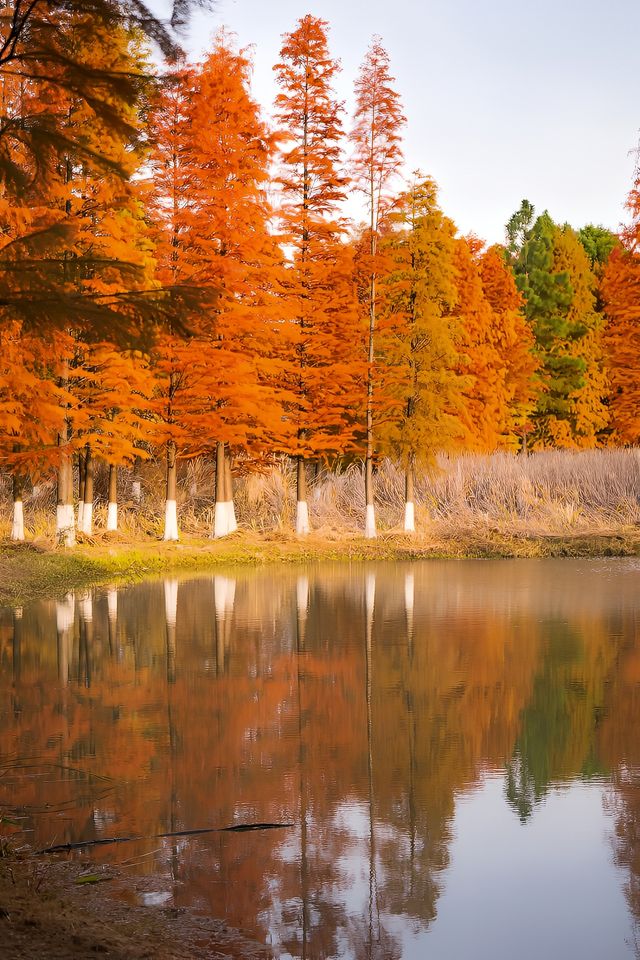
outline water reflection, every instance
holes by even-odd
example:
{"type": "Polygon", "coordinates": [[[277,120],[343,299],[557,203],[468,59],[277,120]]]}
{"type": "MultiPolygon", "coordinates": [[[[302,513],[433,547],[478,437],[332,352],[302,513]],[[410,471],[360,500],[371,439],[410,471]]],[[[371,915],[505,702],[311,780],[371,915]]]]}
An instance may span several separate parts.
{"type": "Polygon", "coordinates": [[[543,955],[527,924],[536,924],[536,895],[499,912],[540,862],[546,891],[581,904],[581,923],[561,915],[549,920],[566,956],[625,958],[634,954],[633,924],[640,916],[640,671],[638,565],[634,562],[536,562],[315,568],[299,571],[244,571],[190,581],[171,578],[129,588],[80,594],[0,613],[0,753],[7,774],[0,778],[0,806],[25,814],[33,845],[133,834],[149,837],[162,833],[242,822],[294,822],[288,831],[149,840],[122,848],[94,848],[96,859],[135,862],[137,870],[164,875],[172,899],[252,928],[287,957],[409,957],[431,949],[452,957],[459,924],[507,930],[504,944],[492,943],[485,955],[510,958],[516,941],[520,957],[543,955]],[[570,837],[579,823],[587,826],[559,864],[559,836],[570,837]]]}

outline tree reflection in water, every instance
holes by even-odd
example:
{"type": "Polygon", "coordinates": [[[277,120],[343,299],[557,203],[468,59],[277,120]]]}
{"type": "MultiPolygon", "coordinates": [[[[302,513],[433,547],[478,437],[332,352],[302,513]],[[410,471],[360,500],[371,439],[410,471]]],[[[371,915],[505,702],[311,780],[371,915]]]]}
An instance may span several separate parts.
{"type": "MultiPolygon", "coordinates": [[[[524,824],[532,819],[551,791],[577,783],[603,784],[615,830],[612,857],[626,871],[628,900],[633,916],[640,918],[640,725],[640,658],[635,627],[639,611],[633,565],[618,564],[612,576],[593,563],[520,562],[312,567],[303,571],[243,571],[194,580],[153,582],[117,591],[113,588],[1,612],[0,621],[0,753],[9,767],[19,757],[37,758],[32,776],[0,778],[0,805],[28,811],[33,845],[127,834],[143,835],[242,822],[295,822],[291,831],[209,835],[187,841],[140,841],[128,855],[141,871],[167,876],[174,901],[226,917],[298,957],[402,957],[406,937],[431,928],[447,881],[457,803],[489,774],[504,777],[506,799],[524,824]]],[[[113,848],[95,848],[96,859],[113,859],[113,848]]]]}

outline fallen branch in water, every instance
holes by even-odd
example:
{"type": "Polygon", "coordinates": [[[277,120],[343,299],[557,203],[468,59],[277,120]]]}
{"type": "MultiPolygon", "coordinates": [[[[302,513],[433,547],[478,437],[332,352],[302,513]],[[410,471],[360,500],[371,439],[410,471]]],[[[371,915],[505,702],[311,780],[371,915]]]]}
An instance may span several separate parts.
{"type": "Polygon", "coordinates": [[[104,845],[145,840],[198,835],[216,832],[243,832],[287,828],[295,825],[291,823],[268,823],[258,823],[240,824],[219,828],[200,828],[163,833],[149,836],[138,836],[134,835],[121,837],[105,838],[60,844],[55,845],[36,851],[36,855],[46,854],[69,851],[90,846],[104,845]]]}

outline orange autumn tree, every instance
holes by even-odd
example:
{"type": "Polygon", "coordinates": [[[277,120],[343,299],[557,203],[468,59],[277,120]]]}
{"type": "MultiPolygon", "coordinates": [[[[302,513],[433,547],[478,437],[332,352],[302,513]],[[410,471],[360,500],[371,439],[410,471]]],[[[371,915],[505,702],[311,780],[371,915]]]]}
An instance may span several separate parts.
{"type": "Polygon", "coordinates": [[[23,329],[17,321],[0,324],[0,465],[11,472],[13,492],[13,515],[11,539],[22,542],[25,538],[23,499],[25,484],[28,477],[35,479],[49,471],[57,459],[57,437],[64,424],[65,411],[71,400],[69,393],[59,384],[56,375],[55,341],[23,329]]]}
{"type": "Polygon", "coordinates": [[[506,265],[498,247],[492,247],[480,254],[477,262],[484,295],[492,310],[493,320],[489,333],[495,350],[499,373],[501,400],[497,427],[499,432],[498,447],[516,451],[521,444],[526,452],[527,434],[531,427],[530,419],[535,406],[538,387],[536,376],[538,364],[535,354],[535,342],[532,330],[525,317],[522,308],[522,297],[517,288],[513,275],[506,265]]]}
{"type": "Polygon", "coordinates": [[[464,330],[458,370],[466,377],[462,418],[466,430],[465,447],[478,451],[491,452],[497,449],[517,449],[534,408],[537,386],[534,374],[538,368],[533,332],[521,311],[522,301],[513,277],[496,249],[484,251],[482,242],[472,236],[460,239],[456,250],[459,296],[458,306],[464,330]]]}
{"type": "Polygon", "coordinates": [[[157,386],[154,408],[158,421],[158,437],[167,450],[166,539],[177,539],[176,486],[176,460],[217,449],[218,473],[214,534],[219,536],[233,529],[232,505],[223,445],[228,444],[241,451],[266,447],[280,434],[282,419],[278,389],[280,366],[274,346],[280,254],[269,228],[271,213],[265,194],[273,141],[248,90],[249,62],[220,34],[205,62],[195,69],[182,68],[163,89],[154,116],[153,190],[151,198],[160,280],[175,289],[206,293],[196,309],[187,309],[160,329],[153,355],[157,386]]]}
{"type": "Polygon", "coordinates": [[[624,444],[638,444],[640,439],[640,315],[640,167],[636,172],[635,182],[625,205],[631,216],[630,222],[621,232],[621,245],[613,250],[604,271],[602,288],[607,324],[604,335],[605,361],[610,383],[609,407],[614,440],[624,444]]]}
{"type": "MultiPolygon", "coordinates": [[[[17,182],[19,169],[23,179],[20,201],[25,212],[20,229],[2,251],[3,267],[11,266],[11,293],[4,301],[7,316],[19,320],[25,330],[38,323],[54,343],[55,373],[61,392],[67,392],[75,338],[128,334],[142,323],[139,292],[146,288],[145,257],[132,240],[140,220],[133,189],[127,181],[139,163],[138,105],[144,82],[133,39],[111,13],[71,9],[48,12],[47,28],[57,53],[45,72],[37,61],[27,78],[22,77],[19,102],[10,108],[17,116],[30,118],[25,129],[48,128],[42,141],[25,136],[13,159],[12,181],[17,182]],[[85,62],[87,84],[68,83],[71,60],[85,62]]],[[[72,399],[66,403],[51,464],[58,467],[57,535],[69,545],[74,542],[72,455],[78,440],[72,419],[74,404],[72,399]]],[[[6,188],[3,200],[11,201],[6,188]]]]}
{"type": "Polygon", "coordinates": [[[236,528],[228,451],[239,454],[245,470],[273,453],[274,446],[280,446],[287,432],[282,409],[286,354],[281,345],[283,276],[281,251],[271,228],[272,210],[266,194],[276,139],[260,116],[260,109],[249,91],[251,64],[244,53],[235,51],[224,32],[217,35],[212,50],[200,67],[191,112],[192,130],[199,132],[193,144],[194,166],[202,172],[193,187],[196,202],[190,239],[200,248],[191,252],[201,260],[197,273],[216,289],[214,324],[208,334],[217,381],[214,394],[206,400],[213,411],[204,412],[217,452],[215,536],[222,536],[236,528]]]}
{"type": "Polygon", "coordinates": [[[94,457],[103,460],[109,466],[107,531],[118,530],[117,474],[119,466],[132,465],[137,457],[146,457],[146,450],[141,444],[153,437],[153,425],[147,414],[153,387],[148,360],[140,351],[122,349],[107,340],[94,343],[77,343],[69,387],[75,404],[74,421],[77,426],[78,443],[83,445],[79,459],[82,472],[82,496],[78,510],[78,527],[88,535],[92,530],[94,457]]]}
{"type": "Polygon", "coordinates": [[[351,139],[354,147],[353,174],[355,185],[365,194],[368,214],[367,238],[369,259],[366,266],[367,280],[364,302],[367,320],[367,362],[365,416],[366,443],[365,462],[365,536],[372,538],[376,536],[375,512],[373,490],[373,465],[375,452],[374,411],[376,395],[375,337],[378,309],[378,275],[380,267],[377,261],[379,236],[390,208],[395,178],[402,164],[401,131],[405,122],[398,93],[393,88],[394,77],[390,76],[388,55],[376,36],[367,52],[355,85],[356,107],[351,139]]]}
{"type": "MultiPolygon", "coordinates": [[[[139,317],[127,305],[127,296],[139,290],[154,293],[152,250],[143,216],[144,191],[138,182],[122,187],[119,178],[81,166],[75,173],[71,183],[72,194],[82,198],[82,204],[71,204],[71,212],[80,222],[77,232],[80,261],[87,260],[74,282],[84,295],[103,302],[114,301],[113,312],[117,312],[121,330],[108,331],[85,324],[74,329],[75,349],[69,368],[69,388],[74,397],[73,412],[69,422],[73,430],[72,447],[84,453],[79,458],[81,479],[78,509],[78,528],[88,536],[93,533],[93,460],[100,456],[110,466],[108,529],[117,530],[116,470],[117,466],[134,461],[134,444],[144,436],[148,420],[141,410],[147,406],[151,391],[148,368],[139,351],[131,348],[130,341],[148,337],[139,317]],[[100,272],[92,269],[91,258],[98,253],[104,260],[100,272]],[[108,268],[111,263],[126,263],[126,270],[108,268]]],[[[133,174],[141,157],[133,152],[131,144],[119,143],[114,146],[123,153],[131,154],[129,172],[133,174]]]]}
{"type": "Polygon", "coordinates": [[[376,356],[378,384],[387,399],[387,408],[375,425],[381,451],[399,460],[405,472],[405,532],[415,532],[414,485],[416,467],[430,464],[439,450],[447,449],[462,433],[458,412],[464,382],[456,370],[459,343],[462,335],[460,321],[455,309],[458,298],[455,263],[455,226],[438,208],[435,182],[418,174],[410,189],[401,196],[390,219],[391,229],[381,237],[380,246],[387,268],[379,283],[379,321],[376,356]]]}
{"type": "Polygon", "coordinates": [[[583,371],[583,384],[570,394],[570,415],[568,419],[571,430],[569,437],[559,432],[556,442],[559,445],[582,448],[591,448],[599,444],[609,422],[609,411],[607,401],[609,390],[607,374],[603,361],[604,316],[598,308],[597,295],[597,280],[590,260],[577,234],[569,225],[557,228],[554,242],[553,265],[556,272],[566,274],[572,291],[572,297],[567,316],[569,322],[581,331],[581,335],[571,340],[566,347],[567,353],[580,361],[583,371]]]}
{"type": "Polygon", "coordinates": [[[148,209],[157,262],[156,278],[168,289],[169,303],[164,322],[158,325],[152,352],[153,373],[156,383],[151,410],[157,422],[155,442],[164,446],[166,459],[164,540],[178,540],[177,499],[177,449],[187,444],[189,436],[181,421],[182,408],[190,408],[192,394],[200,378],[207,375],[207,364],[200,349],[193,349],[192,342],[184,333],[191,319],[187,301],[179,296],[184,290],[193,290],[192,271],[186,253],[186,241],[191,219],[190,194],[194,173],[190,149],[191,125],[188,109],[193,86],[193,71],[183,65],[165,79],[152,105],[150,128],[152,147],[149,163],[151,178],[148,209]]]}
{"type": "Polygon", "coordinates": [[[504,418],[505,399],[498,354],[492,329],[494,317],[491,307],[484,294],[482,283],[475,257],[482,244],[475,237],[457,238],[454,255],[458,296],[457,310],[460,317],[463,333],[458,364],[458,370],[466,385],[463,392],[464,400],[461,411],[461,417],[465,430],[465,448],[484,452],[495,450],[499,444],[501,422],[504,418]]]}
{"type": "Polygon", "coordinates": [[[308,15],[302,18],[293,32],[285,35],[279,63],[274,67],[280,91],[276,99],[276,117],[288,135],[282,151],[278,183],[282,194],[281,218],[284,244],[291,254],[286,273],[286,315],[292,330],[292,367],[288,383],[294,398],[286,409],[295,432],[289,449],[297,462],[296,533],[305,535],[309,530],[305,472],[305,460],[343,452],[351,441],[353,409],[358,368],[353,359],[353,345],[358,336],[350,254],[343,241],[345,225],[339,216],[339,207],[344,198],[347,182],[339,170],[342,137],[341,108],[331,86],[340,65],[329,54],[325,21],[308,15]]]}

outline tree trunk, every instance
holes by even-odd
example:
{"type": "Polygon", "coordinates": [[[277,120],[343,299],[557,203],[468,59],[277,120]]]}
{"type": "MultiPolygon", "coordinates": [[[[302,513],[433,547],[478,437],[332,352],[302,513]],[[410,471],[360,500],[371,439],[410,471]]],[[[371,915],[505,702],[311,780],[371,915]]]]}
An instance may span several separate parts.
{"type": "Polygon", "coordinates": [[[296,505],[296,535],[307,535],[310,531],[306,486],[305,463],[304,457],[298,456],[297,460],[296,505]]]}
{"type": "Polygon", "coordinates": [[[177,486],[176,448],[174,442],[169,442],[167,446],[166,502],[165,509],[164,541],[177,541],[179,538],[177,518],[177,502],[176,504],[177,486]]]}
{"type": "Polygon", "coordinates": [[[73,501],[73,476],[71,456],[67,448],[69,431],[68,424],[66,421],[58,438],[58,442],[61,449],[58,471],[58,495],[56,529],[56,538],[62,545],[70,547],[75,545],[75,519],[73,501]]]}
{"type": "MultiPolygon", "coordinates": [[[[375,274],[370,278],[369,303],[368,361],[367,378],[366,419],[365,495],[365,538],[376,538],[376,527],[373,488],[373,458],[374,450],[373,427],[373,406],[374,392],[373,369],[375,355],[374,350],[374,341],[376,314],[376,287],[375,274]]],[[[373,212],[373,192],[371,202],[371,246],[370,250],[372,257],[376,255],[375,222],[373,212]]]]}
{"type": "Polygon", "coordinates": [[[411,460],[406,469],[405,480],[405,504],[404,531],[407,533],[415,533],[415,527],[414,490],[414,468],[413,463],[411,460]]]}
{"type": "Polygon", "coordinates": [[[108,500],[107,531],[114,532],[118,530],[118,516],[117,493],[117,466],[113,464],[109,464],[108,500]]]}
{"type": "Polygon", "coordinates": [[[233,482],[231,466],[231,453],[225,459],[225,501],[227,505],[228,527],[228,532],[233,534],[238,528],[235,513],[233,494],[233,482]]]}
{"type": "Polygon", "coordinates": [[[140,504],[142,499],[141,492],[141,483],[140,472],[141,458],[136,456],[134,461],[132,482],[131,487],[131,495],[135,504],[140,504]]]}
{"type": "Polygon", "coordinates": [[[78,497],[77,520],[77,526],[78,530],[83,530],[83,525],[84,495],[85,490],[86,470],[85,456],[80,450],[78,453],[78,497]]]}
{"type": "Polygon", "coordinates": [[[11,541],[23,542],[25,538],[24,527],[23,497],[24,483],[24,477],[17,472],[13,473],[13,518],[11,534],[11,541]]]}
{"type": "Polygon", "coordinates": [[[230,532],[229,527],[229,520],[226,499],[226,485],[227,487],[225,445],[223,442],[218,442],[216,446],[216,470],[215,493],[215,504],[213,538],[219,538],[224,537],[230,532]]]}
{"type": "Polygon", "coordinates": [[[93,506],[94,484],[94,462],[90,446],[87,445],[84,459],[85,463],[84,504],[82,515],[82,524],[81,529],[84,534],[91,536],[93,531],[93,506]]]}
{"type": "MultiPolygon", "coordinates": [[[[366,506],[365,529],[365,538],[376,538],[376,530],[375,509],[373,499],[373,458],[367,454],[365,465],[365,500],[366,506]]],[[[367,446],[369,450],[369,444],[367,446]]]]}

